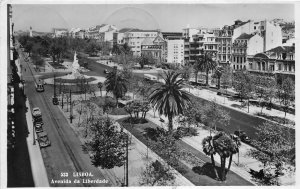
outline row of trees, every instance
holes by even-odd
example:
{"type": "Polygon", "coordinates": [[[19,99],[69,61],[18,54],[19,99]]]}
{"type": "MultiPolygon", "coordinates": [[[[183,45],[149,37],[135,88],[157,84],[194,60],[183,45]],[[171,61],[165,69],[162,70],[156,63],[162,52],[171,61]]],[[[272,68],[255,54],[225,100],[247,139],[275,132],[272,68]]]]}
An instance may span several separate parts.
{"type": "Polygon", "coordinates": [[[288,77],[284,78],[282,82],[278,82],[278,78],[274,77],[255,75],[251,74],[246,71],[237,71],[233,77],[233,86],[237,92],[238,92],[242,102],[243,99],[247,99],[248,103],[248,112],[249,110],[249,100],[252,98],[259,98],[259,103],[261,107],[261,114],[263,109],[267,104],[271,105],[275,98],[279,99],[280,104],[282,104],[284,108],[285,116],[288,108],[294,100],[295,96],[295,85],[292,79],[288,77]]]}

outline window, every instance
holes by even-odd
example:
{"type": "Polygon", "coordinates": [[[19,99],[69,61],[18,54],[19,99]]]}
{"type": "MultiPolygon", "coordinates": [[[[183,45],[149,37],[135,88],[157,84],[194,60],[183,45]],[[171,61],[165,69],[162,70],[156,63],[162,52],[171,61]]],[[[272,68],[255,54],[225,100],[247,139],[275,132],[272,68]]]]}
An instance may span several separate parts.
{"type": "Polygon", "coordinates": [[[293,60],[293,55],[290,55],[290,60],[293,60]]]}
{"type": "Polygon", "coordinates": [[[246,57],[244,57],[244,62],[246,62],[246,57]]]}
{"type": "Polygon", "coordinates": [[[282,67],[280,63],[278,66],[278,70],[282,70],[282,67]]]}
{"type": "Polygon", "coordinates": [[[223,61],[226,61],[226,57],[227,56],[223,55],[223,61]]]}
{"type": "Polygon", "coordinates": [[[235,65],[233,65],[234,70],[235,69],[235,65]]]}
{"type": "Polygon", "coordinates": [[[256,28],[256,26],[254,26],[254,31],[256,28]]]}

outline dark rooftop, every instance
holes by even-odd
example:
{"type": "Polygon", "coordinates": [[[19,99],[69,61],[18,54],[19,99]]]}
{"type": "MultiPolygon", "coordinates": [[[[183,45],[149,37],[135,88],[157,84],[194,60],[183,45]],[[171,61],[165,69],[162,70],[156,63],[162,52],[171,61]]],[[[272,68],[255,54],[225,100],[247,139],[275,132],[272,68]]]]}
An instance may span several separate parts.
{"type": "Polygon", "coordinates": [[[248,34],[244,33],[242,34],[238,37],[236,38],[239,39],[249,39],[253,37],[255,35],[251,34],[248,34]]]}

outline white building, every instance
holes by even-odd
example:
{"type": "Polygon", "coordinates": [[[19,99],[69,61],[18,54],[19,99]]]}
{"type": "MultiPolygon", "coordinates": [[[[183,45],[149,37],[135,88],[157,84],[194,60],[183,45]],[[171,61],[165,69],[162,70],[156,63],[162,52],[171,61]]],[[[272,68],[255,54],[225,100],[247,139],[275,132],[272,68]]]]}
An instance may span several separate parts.
{"type": "Polygon", "coordinates": [[[145,30],[135,29],[131,29],[124,33],[124,42],[127,43],[131,48],[132,53],[133,51],[133,55],[137,55],[140,56],[141,54],[141,47],[142,43],[146,38],[150,38],[150,39],[154,40],[158,34],[158,30],[145,30]]]}
{"type": "Polygon", "coordinates": [[[64,28],[53,28],[53,37],[63,37],[68,35],[68,29],[64,28]]]}
{"type": "Polygon", "coordinates": [[[233,44],[232,45],[232,66],[234,70],[247,69],[249,68],[247,58],[252,57],[256,54],[262,52],[263,52],[263,47],[264,41],[262,37],[257,34],[248,34],[244,33],[235,39],[233,44]]]}
{"type": "Polygon", "coordinates": [[[264,41],[264,46],[263,51],[266,51],[276,47],[282,45],[282,33],[281,28],[279,25],[272,22],[266,20],[262,21],[255,21],[251,20],[234,29],[233,36],[233,40],[234,40],[239,36],[244,33],[249,34],[254,34],[256,33],[263,37],[264,41]]]}
{"type": "Polygon", "coordinates": [[[184,63],[184,40],[182,39],[178,39],[174,40],[167,40],[167,63],[181,65],[185,64],[184,63]]]}

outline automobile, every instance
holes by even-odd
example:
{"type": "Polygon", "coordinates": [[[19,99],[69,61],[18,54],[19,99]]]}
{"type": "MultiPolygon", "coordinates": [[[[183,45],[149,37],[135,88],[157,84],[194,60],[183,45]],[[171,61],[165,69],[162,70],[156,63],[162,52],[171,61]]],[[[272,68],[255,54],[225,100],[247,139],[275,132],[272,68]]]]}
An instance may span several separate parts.
{"type": "Polygon", "coordinates": [[[41,116],[37,116],[39,117],[35,117],[33,120],[33,123],[36,124],[38,123],[42,125],[44,124],[41,116]]]}
{"type": "Polygon", "coordinates": [[[108,74],[109,72],[106,68],[104,71],[105,74],[108,74]]]}
{"type": "Polygon", "coordinates": [[[234,131],[234,135],[238,136],[241,140],[242,142],[246,143],[250,143],[251,142],[249,137],[247,135],[245,131],[239,130],[238,131],[234,131]]]}
{"type": "Polygon", "coordinates": [[[32,113],[33,117],[38,117],[42,115],[40,109],[37,107],[36,107],[32,109],[32,113]]]}
{"type": "Polygon", "coordinates": [[[46,132],[39,132],[41,133],[37,133],[37,140],[41,148],[47,147],[51,145],[51,143],[48,137],[46,132]]]}
{"type": "Polygon", "coordinates": [[[159,121],[161,122],[165,122],[165,120],[161,118],[160,119],[159,121]]]}
{"type": "Polygon", "coordinates": [[[43,128],[41,123],[35,123],[35,129],[36,133],[38,133],[43,132],[43,128]]]}
{"type": "Polygon", "coordinates": [[[53,105],[58,105],[59,103],[58,98],[56,97],[52,97],[52,101],[53,105]]]}

